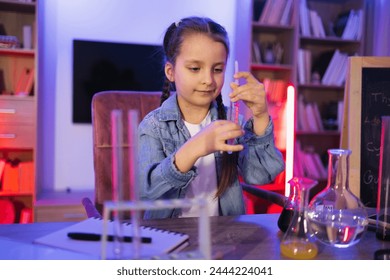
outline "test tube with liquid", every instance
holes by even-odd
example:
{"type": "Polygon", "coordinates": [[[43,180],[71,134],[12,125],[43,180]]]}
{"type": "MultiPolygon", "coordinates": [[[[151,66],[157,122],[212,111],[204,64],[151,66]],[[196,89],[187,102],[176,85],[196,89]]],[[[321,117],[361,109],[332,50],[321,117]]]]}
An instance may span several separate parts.
{"type": "MultiPolygon", "coordinates": [[[[239,122],[239,106],[238,102],[231,102],[228,111],[228,117],[227,115],[228,120],[232,121],[238,124],[239,122]]],[[[236,60],[234,65],[235,69],[234,68],[234,73],[237,74],[239,70],[238,69],[238,61],[236,60]]],[[[233,145],[234,143],[234,139],[228,139],[227,143],[230,145],[233,145]]],[[[238,79],[234,79],[236,80],[234,81],[238,86],[239,82],[238,79]]],[[[227,152],[230,154],[233,152],[231,151],[227,152]]]]}
{"type": "MultiPolygon", "coordinates": [[[[138,202],[139,200],[138,179],[137,181],[138,167],[138,135],[137,131],[138,127],[138,110],[128,110],[128,134],[129,156],[129,172],[130,194],[130,199],[134,202],[138,202]]],[[[140,229],[141,212],[138,210],[131,210],[131,217],[133,240],[133,259],[140,259],[141,247],[141,227],[140,229]]]]}
{"type": "MultiPolygon", "coordinates": [[[[123,199],[123,151],[122,146],[123,139],[122,116],[122,112],[119,110],[113,110],[111,113],[111,133],[112,155],[112,173],[113,195],[113,202],[120,203],[123,199]]],[[[122,241],[123,235],[122,225],[123,219],[123,212],[116,210],[113,213],[114,241],[113,246],[114,254],[116,259],[122,259],[123,255],[122,241]]]]}

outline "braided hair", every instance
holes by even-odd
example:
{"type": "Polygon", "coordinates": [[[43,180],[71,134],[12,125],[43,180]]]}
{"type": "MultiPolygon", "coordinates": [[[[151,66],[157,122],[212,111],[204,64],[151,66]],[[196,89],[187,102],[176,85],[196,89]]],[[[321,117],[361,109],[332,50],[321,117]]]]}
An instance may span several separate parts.
{"type": "MultiPolygon", "coordinates": [[[[223,44],[226,50],[227,54],[229,54],[229,42],[226,30],[220,25],[209,18],[199,17],[188,17],[171,24],[166,31],[163,42],[163,49],[166,63],[168,62],[175,66],[176,59],[180,52],[183,41],[187,35],[196,33],[205,34],[215,41],[223,44]]],[[[220,197],[224,192],[237,178],[237,167],[238,153],[227,154],[229,153],[223,153],[222,158],[222,168],[221,177],[219,181],[216,197],[220,197]]],[[[174,84],[165,76],[161,98],[161,105],[170,95],[170,91],[174,88],[174,84]]],[[[226,110],[220,93],[216,98],[218,114],[218,119],[226,119],[226,110]]]]}

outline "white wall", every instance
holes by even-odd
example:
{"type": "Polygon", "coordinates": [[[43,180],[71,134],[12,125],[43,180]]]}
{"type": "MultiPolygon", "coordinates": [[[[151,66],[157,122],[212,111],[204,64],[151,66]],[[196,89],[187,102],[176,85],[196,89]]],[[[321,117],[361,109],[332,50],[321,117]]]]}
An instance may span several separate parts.
{"type": "Polygon", "coordinates": [[[161,44],[164,31],[169,24],[183,17],[195,15],[209,17],[222,24],[227,30],[230,36],[231,44],[231,53],[224,91],[224,101],[228,102],[226,96],[229,91],[228,85],[230,81],[228,77],[232,76],[234,58],[239,57],[242,69],[249,70],[250,28],[250,0],[98,0],[79,0],[75,1],[63,0],[54,1],[38,1],[38,72],[39,122],[37,186],[39,190],[63,190],[69,187],[73,190],[90,189],[94,187],[93,159],[92,146],[92,125],[72,124],[72,39],[80,39],[134,43],[161,44]]]}

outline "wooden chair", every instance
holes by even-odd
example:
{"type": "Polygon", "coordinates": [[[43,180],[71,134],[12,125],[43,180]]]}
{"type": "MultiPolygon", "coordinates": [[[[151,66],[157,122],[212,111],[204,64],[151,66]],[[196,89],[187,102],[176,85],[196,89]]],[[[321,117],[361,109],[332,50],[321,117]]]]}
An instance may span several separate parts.
{"type": "MultiPolygon", "coordinates": [[[[128,140],[127,123],[127,111],[131,109],[137,109],[139,112],[139,120],[142,120],[146,114],[160,105],[161,92],[114,91],[105,91],[94,94],[92,101],[92,117],[93,139],[93,152],[95,184],[95,206],[98,212],[102,213],[104,201],[108,200],[112,200],[112,156],[111,133],[111,111],[115,109],[123,110],[123,132],[124,136],[123,143],[127,143],[128,140]]],[[[124,175],[123,173],[124,198],[129,199],[128,153],[127,144],[123,145],[123,165],[124,175]]],[[[96,214],[97,212],[87,213],[88,217],[96,214]]]]}

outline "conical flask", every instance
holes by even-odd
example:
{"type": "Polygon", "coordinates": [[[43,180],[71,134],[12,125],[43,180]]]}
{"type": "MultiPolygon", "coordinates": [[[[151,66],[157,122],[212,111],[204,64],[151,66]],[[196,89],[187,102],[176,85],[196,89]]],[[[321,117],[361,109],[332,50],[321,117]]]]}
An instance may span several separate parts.
{"type": "Polygon", "coordinates": [[[367,227],[368,223],[367,214],[364,206],[358,198],[349,190],[349,162],[350,150],[336,149],[331,149],[327,151],[329,156],[328,175],[328,182],[326,188],[318,194],[311,200],[307,210],[307,217],[311,231],[318,240],[324,244],[340,248],[345,248],[355,244],[360,240],[367,227]]]}
{"type": "Polygon", "coordinates": [[[289,226],[281,241],[280,248],[282,254],[287,257],[294,259],[310,259],[315,257],[318,252],[318,248],[313,237],[308,231],[308,230],[305,212],[308,201],[309,190],[317,184],[317,181],[307,178],[294,177],[289,181],[289,185],[293,185],[297,194],[293,197],[294,213],[289,226]]]}
{"type": "Polygon", "coordinates": [[[277,223],[279,228],[282,232],[286,232],[291,222],[294,215],[294,210],[299,206],[295,205],[300,202],[297,198],[298,194],[297,189],[297,184],[292,182],[294,181],[292,180],[289,181],[290,185],[290,190],[289,195],[283,208],[280,215],[277,223]]]}

